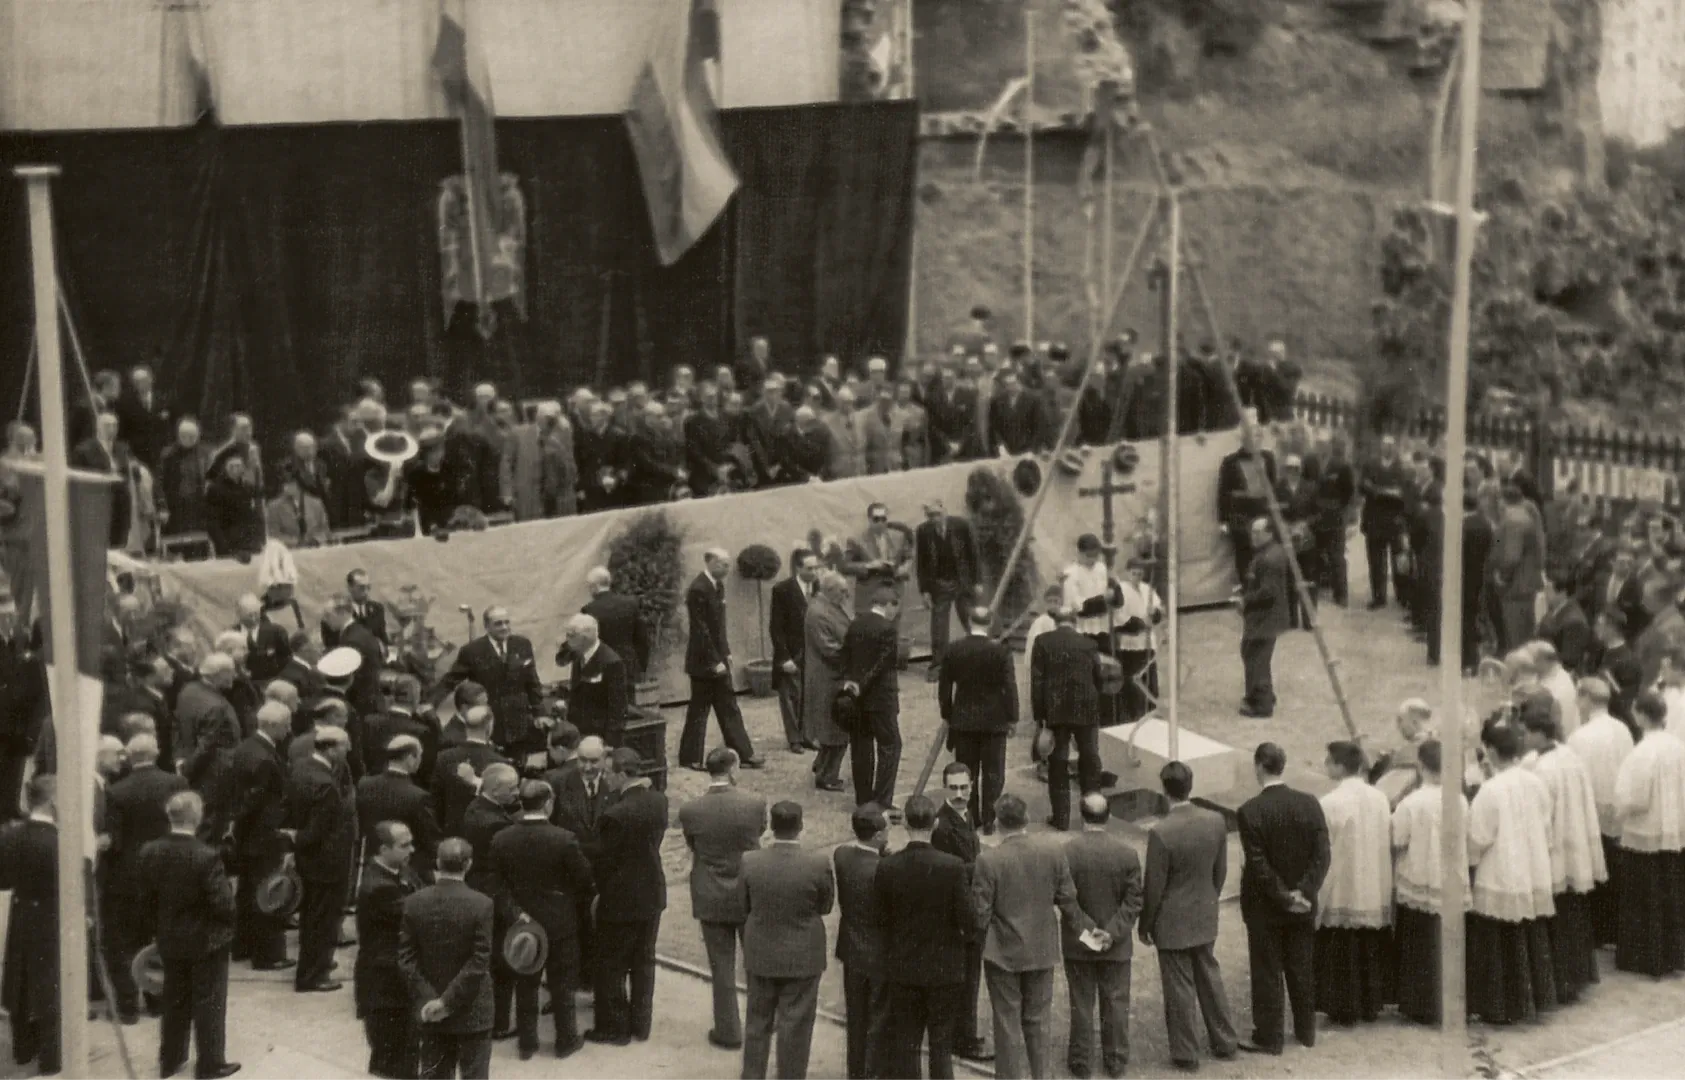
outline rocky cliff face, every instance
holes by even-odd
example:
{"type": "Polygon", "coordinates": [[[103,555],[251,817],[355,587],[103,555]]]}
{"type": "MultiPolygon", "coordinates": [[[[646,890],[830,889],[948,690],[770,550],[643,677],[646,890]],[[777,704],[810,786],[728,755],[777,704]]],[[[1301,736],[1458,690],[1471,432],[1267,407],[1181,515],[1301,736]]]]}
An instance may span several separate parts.
{"type": "Polygon", "coordinates": [[[1604,131],[1609,135],[1627,140],[1640,147],[1651,147],[1665,142],[1669,136],[1685,127],[1685,5],[1676,0],[1601,0],[1600,9],[1602,28],[1598,87],[1604,131]]]}

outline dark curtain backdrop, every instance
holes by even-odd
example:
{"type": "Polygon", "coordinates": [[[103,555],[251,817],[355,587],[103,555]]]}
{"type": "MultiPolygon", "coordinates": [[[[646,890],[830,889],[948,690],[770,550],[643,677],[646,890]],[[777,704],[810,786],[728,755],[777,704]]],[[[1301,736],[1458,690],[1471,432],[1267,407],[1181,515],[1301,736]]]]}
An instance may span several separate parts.
{"type": "Polygon", "coordinates": [[[436,205],[439,181],[460,168],[455,126],[433,122],[165,131],[0,135],[0,407],[15,416],[34,327],[23,186],[8,175],[14,164],[46,160],[64,167],[54,191],[62,284],[92,369],[151,362],[177,410],[205,416],[217,441],[229,411],[250,410],[266,443],[299,426],[319,427],[372,374],[401,402],[407,377],[431,373],[460,396],[476,381],[493,380],[509,396],[557,395],[576,384],[662,378],[673,364],[726,362],[755,333],[770,337],[775,356],[805,368],[823,351],[851,358],[896,349],[904,338],[916,161],[916,105],[885,103],[742,110],[723,115],[726,144],[744,184],[722,221],[674,267],[658,266],[631,149],[619,117],[498,121],[501,167],[519,176],[527,207],[527,319],[500,305],[498,331],[482,341],[469,309],[448,320],[441,304],[436,205]]]}

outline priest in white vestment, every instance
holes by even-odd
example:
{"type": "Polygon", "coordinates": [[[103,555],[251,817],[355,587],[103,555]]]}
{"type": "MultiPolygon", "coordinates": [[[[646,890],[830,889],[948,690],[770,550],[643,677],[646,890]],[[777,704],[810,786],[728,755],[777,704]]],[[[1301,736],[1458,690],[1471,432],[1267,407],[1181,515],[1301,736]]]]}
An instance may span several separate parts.
{"type": "MultiPolygon", "coordinates": [[[[1415,750],[1421,783],[1401,800],[1391,816],[1391,843],[1393,852],[1396,998],[1400,1014],[1418,1023],[1437,1026],[1441,1016],[1440,957],[1440,911],[1443,877],[1441,832],[1443,797],[1441,783],[1442,749],[1436,738],[1420,743],[1415,750]]],[[[1464,817],[1467,821],[1467,799],[1459,793],[1457,797],[1464,803],[1464,817]]],[[[1458,864],[1468,864],[1465,856],[1458,864]]]]}
{"type": "Polygon", "coordinates": [[[1608,880],[1591,777],[1586,765],[1572,749],[1558,741],[1555,720],[1544,710],[1525,710],[1522,716],[1525,744],[1533,757],[1532,772],[1543,782],[1551,798],[1551,831],[1556,841],[1552,849],[1552,890],[1555,913],[1551,923],[1551,949],[1559,1005],[1576,1002],[1583,988],[1600,980],[1587,904],[1592,891],[1608,880]]]}
{"type": "Polygon", "coordinates": [[[1685,743],[1666,730],[1666,706],[1659,694],[1647,690],[1634,703],[1634,717],[1642,736],[1621,766],[1616,780],[1615,801],[1621,820],[1621,886],[1615,963],[1620,970],[1658,977],[1685,970],[1685,834],[1685,743]]]}
{"type": "Polygon", "coordinates": [[[1586,722],[1564,742],[1584,763],[1590,776],[1608,879],[1594,890],[1588,898],[1588,911],[1595,945],[1614,946],[1618,921],[1618,899],[1621,883],[1619,840],[1621,829],[1620,817],[1615,802],[1615,786],[1620,767],[1635,746],[1632,735],[1626,724],[1609,712],[1611,691],[1608,683],[1600,677],[1581,678],[1579,685],[1579,708],[1586,722]]]}
{"type": "Polygon", "coordinates": [[[1146,576],[1154,561],[1149,557],[1137,555],[1130,558],[1120,585],[1122,603],[1115,615],[1117,655],[1125,679],[1123,691],[1119,696],[1119,722],[1128,723],[1139,719],[1151,709],[1158,692],[1157,674],[1155,664],[1155,631],[1165,616],[1164,603],[1146,576]]]}
{"type": "Polygon", "coordinates": [[[1078,559],[1067,567],[1061,576],[1064,607],[1077,613],[1076,630],[1096,640],[1104,654],[1111,655],[1114,647],[1107,638],[1109,630],[1114,629],[1118,622],[1115,611],[1123,602],[1121,584],[1113,578],[1100,539],[1093,534],[1083,534],[1077,541],[1078,559]],[[1108,621],[1108,612],[1113,612],[1112,618],[1108,621]]]}
{"type": "Polygon", "coordinates": [[[1467,919],[1467,1006],[1469,1014],[1489,1023],[1508,1024],[1534,1019],[1540,1011],[1555,1007],[1556,998],[1549,942],[1549,922],[1554,913],[1551,876],[1550,795],[1541,781],[1518,764],[1523,750],[1521,734],[1512,721],[1493,719],[1482,726],[1481,738],[1492,773],[1471,801],[1468,828],[1468,857],[1473,870],[1471,909],[1467,919]]]}
{"type": "Polygon", "coordinates": [[[1545,640],[1532,643],[1531,650],[1535,669],[1538,673],[1539,683],[1548,692],[1555,703],[1559,725],[1558,739],[1565,739],[1580,727],[1581,717],[1577,701],[1577,689],[1573,676],[1562,665],[1555,646],[1545,640]]]}
{"type": "Polygon", "coordinates": [[[1375,1021],[1390,996],[1392,878],[1390,806],[1386,796],[1366,780],[1363,752],[1355,742],[1339,741],[1328,744],[1325,769],[1337,786],[1320,800],[1329,835],[1330,865],[1318,895],[1314,958],[1318,1009],[1339,1025],[1375,1021]]]}

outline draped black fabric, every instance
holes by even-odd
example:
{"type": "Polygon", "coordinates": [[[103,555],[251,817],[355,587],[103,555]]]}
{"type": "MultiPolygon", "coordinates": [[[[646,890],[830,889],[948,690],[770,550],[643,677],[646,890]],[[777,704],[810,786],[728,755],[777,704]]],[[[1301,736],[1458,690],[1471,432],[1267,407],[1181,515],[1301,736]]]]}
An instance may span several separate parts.
{"type": "MultiPolygon", "coordinates": [[[[560,394],[573,385],[662,378],[672,365],[728,362],[752,334],[769,336],[775,356],[805,368],[823,351],[853,359],[897,347],[905,335],[916,156],[916,105],[900,102],[743,110],[723,114],[726,144],[744,182],[728,213],[675,267],[658,265],[629,140],[619,117],[498,121],[500,165],[520,178],[527,211],[526,318],[500,303],[497,331],[483,340],[471,309],[442,310],[437,208],[440,181],[461,169],[457,129],[441,122],[110,132],[0,135],[0,167],[47,161],[64,167],[54,189],[61,281],[90,368],[152,363],[177,412],[204,416],[215,442],[230,411],[251,411],[263,440],[274,445],[290,429],[322,426],[365,376],[380,378],[397,401],[408,377],[429,373],[460,400],[475,381],[492,380],[510,398],[560,394]]],[[[0,410],[15,416],[34,328],[23,185],[8,179],[0,185],[0,410]]]]}

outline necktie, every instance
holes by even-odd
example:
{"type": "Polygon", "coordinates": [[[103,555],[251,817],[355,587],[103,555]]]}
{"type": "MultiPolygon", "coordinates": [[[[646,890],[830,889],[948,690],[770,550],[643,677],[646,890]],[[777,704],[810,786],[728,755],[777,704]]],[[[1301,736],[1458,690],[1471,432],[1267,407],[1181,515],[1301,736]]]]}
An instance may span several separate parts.
{"type": "Polygon", "coordinates": [[[505,646],[500,642],[494,642],[494,649],[500,662],[506,662],[505,646]]]}
{"type": "MultiPolygon", "coordinates": [[[[307,531],[306,520],[303,507],[302,502],[294,504],[295,513],[298,533],[301,540],[307,537],[307,531]]],[[[357,616],[361,617],[361,611],[359,611],[357,616]]]]}

